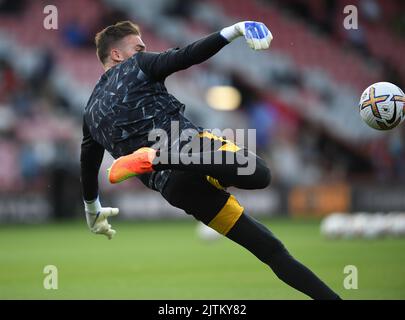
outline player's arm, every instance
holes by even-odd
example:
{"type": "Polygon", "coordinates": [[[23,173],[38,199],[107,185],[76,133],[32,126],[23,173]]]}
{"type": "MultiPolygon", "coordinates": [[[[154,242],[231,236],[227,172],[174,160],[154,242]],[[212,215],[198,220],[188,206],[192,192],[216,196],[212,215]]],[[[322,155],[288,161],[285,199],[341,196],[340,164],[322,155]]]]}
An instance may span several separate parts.
{"type": "Polygon", "coordinates": [[[248,44],[252,49],[257,50],[268,49],[273,38],[271,33],[263,23],[250,21],[244,21],[225,28],[220,31],[194,42],[180,49],[178,48],[169,50],[162,53],[142,52],[136,54],[136,58],[140,67],[144,73],[157,80],[161,80],[173,73],[177,71],[183,70],[193,65],[198,64],[210,58],[232,41],[239,37],[244,36],[248,44]]]}
{"type": "Polygon", "coordinates": [[[105,234],[110,240],[116,232],[111,227],[107,220],[109,216],[117,215],[119,210],[116,208],[103,208],[99,200],[98,193],[98,176],[104,153],[104,148],[94,140],[90,134],[86,121],[83,118],[83,138],[81,146],[80,162],[81,166],[81,182],[87,223],[91,231],[97,234],[105,234]]]}

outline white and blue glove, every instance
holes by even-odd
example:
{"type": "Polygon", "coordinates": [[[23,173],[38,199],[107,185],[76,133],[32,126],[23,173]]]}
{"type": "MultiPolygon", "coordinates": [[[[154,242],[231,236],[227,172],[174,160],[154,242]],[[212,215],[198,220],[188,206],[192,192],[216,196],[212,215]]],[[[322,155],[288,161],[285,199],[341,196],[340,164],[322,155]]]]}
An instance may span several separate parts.
{"type": "Polygon", "coordinates": [[[241,36],[244,36],[250,48],[254,50],[259,50],[268,49],[273,39],[272,33],[270,31],[264,24],[260,22],[250,21],[243,21],[230,26],[223,29],[220,32],[221,35],[230,42],[241,36]]]}
{"type": "Polygon", "coordinates": [[[107,207],[103,208],[100,202],[98,197],[97,199],[91,202],[84,201],[86,217],[87,223],[89,228],[93,233],[98,234],[102,234],[106,236],[110,241],[116,233],[116,231],[112,229],[110,224],[108,222],[107,218],[112,216],[116,216],[120,210],[117,208],[113,208],[107,207]]]}

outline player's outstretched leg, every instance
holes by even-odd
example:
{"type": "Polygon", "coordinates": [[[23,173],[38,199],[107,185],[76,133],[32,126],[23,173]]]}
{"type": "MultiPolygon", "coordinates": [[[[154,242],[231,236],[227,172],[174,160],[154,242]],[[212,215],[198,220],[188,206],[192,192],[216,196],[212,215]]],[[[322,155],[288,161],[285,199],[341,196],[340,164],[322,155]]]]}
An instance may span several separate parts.
{"type": "Polygon", "coordinates": [[[271,178],[270,170],[263,159],[246,149],[242,149],[235,151],[219,150],[188,154],[187,157],[193,161],[187,164],[180,163],[176,164],[171,163],[167,164],[156,163],[153,167],[158,170],[162,170],[169,169],[197,173],[213,177],[220,181],[221,185],[225,187],[232,186],[243,189],[262,189],[266,187],[270,184],[271,178]],[[243,174],[242,169],[246,169],[248,163],[251,167],[252,171],[248,174],[243,174]],[[219,159],[218,164],[211,159],[219,159]],[[238,161],[238,157],[244,161],[242,163],[238,161]]]}
{"type": "Polygon", "coordinates": [[[243,189],[261,189],[267,187],[270,183],[271,178],[270,171],[263,159],[251,152],[245,149],[241,149],[237,151],[218,150],[187,154],[189,162],[185,164],[180,161],[172,161],[172,158],[181,159],[181,155],[169,153],[162,155],[163,151],[157,157],[155,149],[144,147],[131,154],[116,159],[109,170],[109,181],[112,183],[117,183],[125,180],[133,176],[154,171],[170,170],[174,170],[190,172],[206,175],[218,179],[223,186],[233,186],[243,189]],[[246,163],[251,165],[254,170],[249,174],[240,174],[240,169],[246,168],[246,163]],[[243,158],[245,163],[239,163],[237,157],[243,158]],[[169,163],[162,163],[159,159],[167,159],[169,163]],[[220,159],[217,164],[213,159],[220,159]]]}
{"type": "Polygon", "coordinates": [[[339,299],[339,296],[335,293],[307,268],[291,256],[281,242],[264,226],[244,213],[244,209],[231,194],[208,183],[205,176],[189,172],[173,171],[162,193],[163,197],[172,205],[182,209],[218,232],[247,249],[271,268],[280,279],[292,287],[315,299],[339,299]]]}
{"type": "Polygon", "coordinates": [[[311,271],[306,267],[291,256],[280,240],[275,237],[269,229],[248,215],[242,214],[231,230],[225,236],[247,249],[263,262],[269,266],[277,276],[280,279],[289,285],[309,296],[314,299],[329,300],[335,300],[341,298],[334,292],[311,271]]]}

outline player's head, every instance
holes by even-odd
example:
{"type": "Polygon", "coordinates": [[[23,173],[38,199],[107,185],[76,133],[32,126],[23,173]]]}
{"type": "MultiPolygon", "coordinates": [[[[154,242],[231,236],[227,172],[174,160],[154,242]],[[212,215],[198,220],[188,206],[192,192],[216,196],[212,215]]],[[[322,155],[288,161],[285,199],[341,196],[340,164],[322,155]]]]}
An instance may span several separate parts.
{"type": "Polygon", "coordinates": [[[97,55],[106,70],[115,65],[129,58],[139,51],[144,51],[146,46],[142,40],[139,28],[137,25],[129,21],[121,21],[104,29],[96,34],[95,39],[97,55]]]}

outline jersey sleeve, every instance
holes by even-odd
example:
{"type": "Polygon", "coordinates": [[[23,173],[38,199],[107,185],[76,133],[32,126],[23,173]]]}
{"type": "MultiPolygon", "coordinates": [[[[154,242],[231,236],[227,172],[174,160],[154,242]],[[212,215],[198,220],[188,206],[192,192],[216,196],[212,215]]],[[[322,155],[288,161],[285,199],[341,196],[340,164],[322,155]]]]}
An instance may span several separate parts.
{"type": "Polygon", "coordinates": [[[81,145],[80,163],[81,167],[81,181],[83,197],[85,201],[91,201],[97,198],[98,194],[98,175],[99,171],[103,158],[104,152],[104,148],[92,138],[88,127],[84,118],[83,119],[83,137],[81,145]]]}
{"type": "Polygon", "coordinates": [[[193,65],[198,64],[208,59],[214,55],[226,45],[229,43],[218,31],[206,37],[192,43],[180,49],[180,48],[171,49],[161,53],[147,52],[141,52],[136,54],[136,58],[140,68],[148,76],[156,80],[164,80],[166,77],[175,72],[186,69],[193,65]]]}

